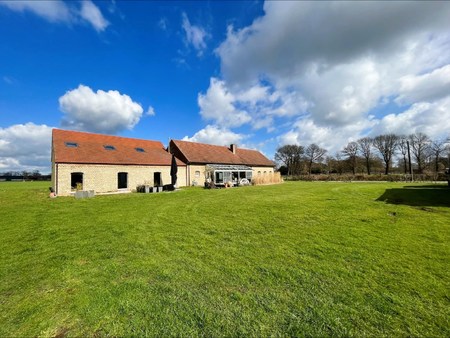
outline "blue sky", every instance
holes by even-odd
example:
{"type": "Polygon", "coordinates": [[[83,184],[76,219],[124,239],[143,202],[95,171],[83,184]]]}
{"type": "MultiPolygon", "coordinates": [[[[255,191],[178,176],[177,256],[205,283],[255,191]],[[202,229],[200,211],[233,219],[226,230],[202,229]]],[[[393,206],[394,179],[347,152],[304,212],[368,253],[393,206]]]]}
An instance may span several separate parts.
{"type": "Polygon", "coordinates": [[[450,3],[444,2],[291,2],[234,1],[230,2],[110,1],[1,1],[0,6],[0,171],[37,169],[49,172],[51,127],[70,129],[157,140],[167,144],[169,138],[219,144],[235,143],[260,150],[271,158],[278,146],[289,143],[304,144],[317,143],[334,154],[350,141],[387,132],[406,134],[421,131],[433,138],[449,137],[450,127],[450,3]]]}

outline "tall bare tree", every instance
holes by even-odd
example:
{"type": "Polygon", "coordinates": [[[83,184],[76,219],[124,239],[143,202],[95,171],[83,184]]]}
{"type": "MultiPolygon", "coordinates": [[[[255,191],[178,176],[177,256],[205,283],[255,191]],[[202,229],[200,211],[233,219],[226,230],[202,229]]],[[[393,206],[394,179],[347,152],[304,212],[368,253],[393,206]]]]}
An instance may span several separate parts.
{"type": "Polygon", "coordinates": [[[408,169],[407,165],[408,163],[407,159],[408,149],[408,139],[406,136],[402,135],[403,136],[399,136],[398,147],[403,157],[404,173],[406,174],[408,173],[408,169]]]}
{"type": "Polygon", "coordinates": [[[313,143],[308,146],[305,151],[305,155],[308,165],[308,171],[311,176],[311,172],[312,166],[314,162],[322,160],[323,157],[327,151],[327,150],[320,147],[316,144],[313,143]]]}
{"type": "Polygon", "coordinates": [[[439,159],[442,153],[444,152],[445,146],[446,141],[444,140],[434,140],[436,141],[432,141],[430,147],[434,157],[434,166],[435,172],[438,172],[439,170],[439,159]]]}
{"type": "Polygon", "coordinates": [[[365,137],[363,138],[362,138],[357,141],[358,145],[358,149],[362,156],[364,157],[366,165],[367,173],[369,176],[371,173],[371,163],[372,151],[373,139],[369,137],[365,137]]]}
{"type": "Polygon", "coordinates": [[[444,148],[444,156],[448,157],[447,158],[447,162],[445,163],[447,163],[446,167],[449,168],[450,168],[450,139],[446,142],[447,144],[444,148]]]}
{"type": "Polygon", "coordinates": [[[285,164],[288,170],[288,175],[294,175],[299,173],[301,164],[302,157],[304,153],[304,147],[299,145],[286,145],[278,148],[275,154],[275,160],[281,162],[285,164]]]}
{"type": "Polygon", "coordinates": [[[357,162],[358,144],[355,142],[349,142],[344,148],[342,151],[343,154],[347,156],[348,159],[352,169],[353,175],[357,174],[356,173],[357,162]]]}
{"type": "Polygon", "coordinates": [[[378,150],[382,157],[385,164],[385,174],[388,175],[391,164],[392,158],[395,154],[395,150],[397,146],[399,138],[396,134],[386,134],[380,135],[375,137],[373,141],[374,147],[378,150]]]}
{"type": "Polygon", "coordinates": [[[423,171],[428,151],[429,151],[430,142],[430,138],[424,133],[419,132],[409,135],[410,144],[412,149],[411,149],[416,160],[418,167],[418,171],[420,175],[423,171]]]}
{"type": "Polygon", "coordinates": [[[341,154],[340,152],[336,152],[335,157],[336,165],[336,169],[339,175],[340,173],[340,176],[343,172],[343,167],[341,154]]]}

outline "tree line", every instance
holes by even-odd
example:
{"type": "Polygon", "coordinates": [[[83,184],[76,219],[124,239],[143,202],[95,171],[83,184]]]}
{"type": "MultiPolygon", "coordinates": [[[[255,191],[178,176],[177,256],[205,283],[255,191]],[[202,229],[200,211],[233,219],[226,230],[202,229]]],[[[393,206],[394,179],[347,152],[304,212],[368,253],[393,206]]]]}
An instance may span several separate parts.
{"type": "Polygon", "coordinates": [[[316,173],[336,173],[341,174],[350,172],[354,175],[358,172],[370,175],[375,171],[388,175],[394,167],[394,161],[397,161],[396,171],[406,174],[414,172],[420,174],[426,171],[439,172],[450,166],[450,139],[433,140],[424,133],[419,132],[408,135],[386,134],[370,137],[366,137],[350,142],[333,156],[327,155],[328,151],[314,143],[307,146],[299,145],[285,145],[278,148],[275,154],[275,159],[280,165],[280,171],[285,175],[300,175],[316,173]]]}
{"type": "Polygon", "coordinates": [[[21,180],[49,180],[51,179],[51,175],[45,175],[41,174],[39,170],[29,171],[23,170],[25,171],[12,171],[0,172],[0,180],[5,181],[3,180],[7,180],[7,181],[12,179],[16,180],[20,179],[21,180]]]}

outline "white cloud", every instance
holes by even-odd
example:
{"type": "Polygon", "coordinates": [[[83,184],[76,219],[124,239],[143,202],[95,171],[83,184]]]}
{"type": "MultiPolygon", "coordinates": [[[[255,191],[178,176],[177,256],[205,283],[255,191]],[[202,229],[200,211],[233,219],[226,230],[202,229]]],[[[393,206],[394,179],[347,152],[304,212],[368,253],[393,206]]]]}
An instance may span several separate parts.
{"type": "Polygon", "coordinates": [[[450,94],[449,96],[431,103],[427,102],[421,102],[413,104],[410,108],[403,112],[398,114],[388,114],[378,121],[372,131],[374,135],[391,132],[395,133],[408,135],[417,132],[422,132],[436,139],[445,138],[450,137],[450,94]]]}
{"type": "Polygon", "coordinates": [[[63,1],[59,0],[53,1],[1,1],[0,4],[9,8],[14,11],[23,12],[28,11],[42,17],[47,20],[51,22],[70,22],[72,19],[72,14],[69,8],[63,1]]]}
{"type": "Polygon", "coordinates": [[[372,118],[362,119],[357,122],[338,128],[316,124],[310,117],[303,118],[294,123],[293,128],[278,137],[278,143],[282,145],[287,144],[300,144],[305,146],[312,143],[316,143],[325,148],[331,153],[341,150],[348,142],[356,140],[364,136],[374,136],[387,133],[395,133],[401,135],[408,135],[417,132],[422,132],[436,139],[442,139],[450,137],[450,96],[432,103],[424,102],[415,103],[408,109],[403,112],[396,114],[389,114],[379,119],[372,118]]]}
{"type": "Polygon", "coordinates": [[[337,64],[342,64],[373,53],[387,55],[404,48],[412,36],[417,36],[421,31],[432,32],[437,31],[444,32],[448,30],[448,18],[450,14],[450,5],[445,3],[399,2],[380,3],[374,2],[291,2],[267,1],[264,5],[265,15],[255,20],[251,25],[235,32],[231,26],[226,39],[216,51],[221,58],[222,70],[227,80],[235,82],[252,82],[262,74],[272,78],[284,77],[291,80],[306,72],[312,64],[324,69],[337,64]]]}
{"type": "Polygon", "coordinates": [[[37,125],[32,123],[14,125],[6,128],[0,128],[0,170],[4,172],[8,171],[39,170],[43,173],[48,173],[50,170],[51,155],[50,151],[51,145],[51,132],[52,128],[46,125],[37,125]]]}
{"type": "Polygon", "coordinates": [[[204,50],[207,48],[206,41],[205,41],[209,36],[205,29],[199,26],[191,25],[191,24],[185,12],[182,15],[182,28],[184,29],[186,36],[186,40],[187,44],[192,45],[197,52],[198,57],[199,56],[203,55],[204,50]]]}
{"type": "Polygon", "coordinates": [[[312,143],[315,143],[329,151],[329,153],[334,153],[341,150],[349,141],[354,141],[363,136],[362,131],[373,126],[376,122],[371,120],[367,121],[363,121],[339,128],[335,128],[328,126],[322,126],[315,123],[310,117],[300,119],[296,122],[294,124],[292,129],[278,137],[278,143],[282,145],[289,144],[294,144],[306,146],[312,143]]]}
{"type": "Polygon", "coordinates": [[[53,23],[57,22],[69,24],[69,25],[80,22],[88,22],[98,31],[103,31],[109,24],[102,14],[98,7],[89,0],[84,1],[80,1],[81,5],[81,9],[77,9],[69,3],[69,4],[60,0],[53,0],[51,1],[42,0],[38,1],[0,1],[0,5],[5,6],[14,11],[21,12],[30,12],[48,21],[53,23]]]}
{"type": "Polygon", "coordinates": [[[374,61],[367,59],[360,59],[349,64],[340,64],[323,71],[313,70],[307,72],[299,82],[298,88],[296,94],[298,95],[300,91],[310,102],[310,111],[315,121],[319,123],[327,125],[340,126],[348,124],[365,117],[365,113],[377,105],[381,97],[385,95],[385,86],[383,82],[384,71],[378,67],[374,61]]]}
{"type": "Polygon", "coordinates": [[[250,121],[250,116],[245,112],[237,109],[234,105],[235,98],[233,94],[231,94],[225,86],[224,82],[223,82],[211,77],[210,86],[204,96],[201,92],[198,96],[198,103],[201,110],[200,113],[203,118],[207,120],[212,120],[220,126],[223,127],[235,127],[240,126],[250,121]]]}
{"type": "Polygon", "coordinates": [[[273,130],[274,120],[277,117],[290,117],[303,115],[308,107],[308,103],[302,96],[288,90],[284,91],[273,91],[273,88],[259,84],[242,89],[238,88],[234,90],[228,87],[226,82],[215,78],[211,78],[209,87],[206,94],[199,93],[198,98],[198,104],[200,108],[200,114],[205,120],[212,121],[216,124],[223,127],[239,127],[246,124],[250,124],[253,129],[258,129],[265,128],[270,131],[273,130]]]}
{"type": "Polygon", "coordinates": [[[426,102],[442,98],[450,94],[450,65],[446,65],[446,66],[436,69],[428,73],[419,75],[406,75],[400,79],[400,95],[395,101],[401,104],[408,104],[420,101],[426,101],[426,102]]]}
{"type": "Polygon", "coordinates": [[[83,0],[81,4],[80,16],[92,25],[97,31],[101,31],[105,30],[109,23],[103,16],[101,12],[98,7],[89,0],[83,0]]]}
{"type": "Polygon", "coordinates": [[[218,128],[217,126],[207,125],[204,129],[200,130],[191,137],[186,136],[182,139],[186,141],[220,145],[238,144],[246,137],[243,135],[234,133],[228,129],[224,128],[218,128]]]}
{"type": "Polygon", "coordinates": [[[154,108],[151,106],[149,106],[147,112],[146,111],[145,115],[150,116],[154,116],[156,114],[154,108]]]}
{"type": "Polygon", "coordinates": [[[376,132],[383,133],[396,127],[398,131],[405,129],[428,131],[431,138],[442,132],[442,125],[448,128],[447,122],[441,122],[447,113],[437,114],[446,107],[450,94],[450,37],[448,21],[450,14],[450,2],[294,2],[266,1],[264,5],[264,14],[247,27],[237,30],[230,26],[225,40],[215,51],[220,58],[222,75],[221,87],[227,90],[228,100],[235,109],[244,112],[251,117],[250,123],[256,128],[263,126],[271,132],[278,121],[294,124],[288,132],[278,137],[279,142],[310,143],[314,142],[331,149],[339,148],[351,140],[376,132]],[[405,112],[383,116],[393,112],[385,112],[381,107],[389,107],[388,103],[414,106],[405,112]],[[246,93],[256,100],[247,102],[241,98],[240,93],[246,93]],[[378,116],[372,116],[375,108],[378,116]]]}
{"type": "Polygon", "coordinates": [[[133,101],[130,97],[115,90],[111,90],[107,91],[99,90],[95,92],[90,88],[80,84],[79,87],[68,92],[59,98],[60,109],[66,114],[62,121],[62,126],[74,129],[88,131],[107,133],[114,133],[126,129],[132,129],[139,121],[143,113],[143,109],[140,104],[133,101]]]}

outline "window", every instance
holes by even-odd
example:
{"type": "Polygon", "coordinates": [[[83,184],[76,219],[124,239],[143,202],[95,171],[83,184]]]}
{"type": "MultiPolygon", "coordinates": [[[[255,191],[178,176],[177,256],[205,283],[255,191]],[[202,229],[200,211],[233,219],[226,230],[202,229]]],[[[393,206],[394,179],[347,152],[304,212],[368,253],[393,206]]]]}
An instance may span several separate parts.
{"type": "Polygon", "coordinates": [[[261,175],[261,171],[258,171],[258,175],[261,175]]]}
{"type": "Polygon", "coordinates": [[[128,186],[128,173],[126,172],[119,172],[118,175],[118,189],[126,189],[128,186]]]}
{"type": "Polygon", "coordinates": [[[268,172],[264,171],[264,175],[268,174],[266,173],[268,172]]]}
{"type": "Polygon", "coordinates": [[[71,148],[77,148],[78,146],[78,144],[74,142],[65,142],[65,146],[71,148]]]}
{"type": "Polygon", "coordinates": [[[162,186],[161,172],[156,172],[154,173],[153,186],[157,187],[162,186]]]}
{"type": "Polygon", "coordinates": [[[137,147],[137,148],[134,149],[138,152],[141,152],[142,153],[146,151],[142,148],[137,147]]]}
{"type": "Polygon", "coordinates": [[[216,184],[223,183],[223,172],[219,172],[217,171],[215,172],[216,176],[216,184]]]}
{"type": "Polygon", "coordinates": [[[198,178],[200,177],[200,171],[195,171],[195,177],[198,178]]]}
{"type": "Polygon", "coordinates": [[[114,146],[110,145],[104,145],[104,149],[107,150],[116,150],[116,148],[114,146]]]}
{"type": "Polygon", "coordinates": [[[75,173],[71,173],[71,189],[76,190],[82,190],[83,188],[83,173],[79,172],[73,172],[75,173]]]}
{"type": "Polygon", "coordinates": [[[232,179],[232,173],[230,172],[225,171],[224,173],[223,171],[223,179],[224,183],[230,182],[232,179]]]}

